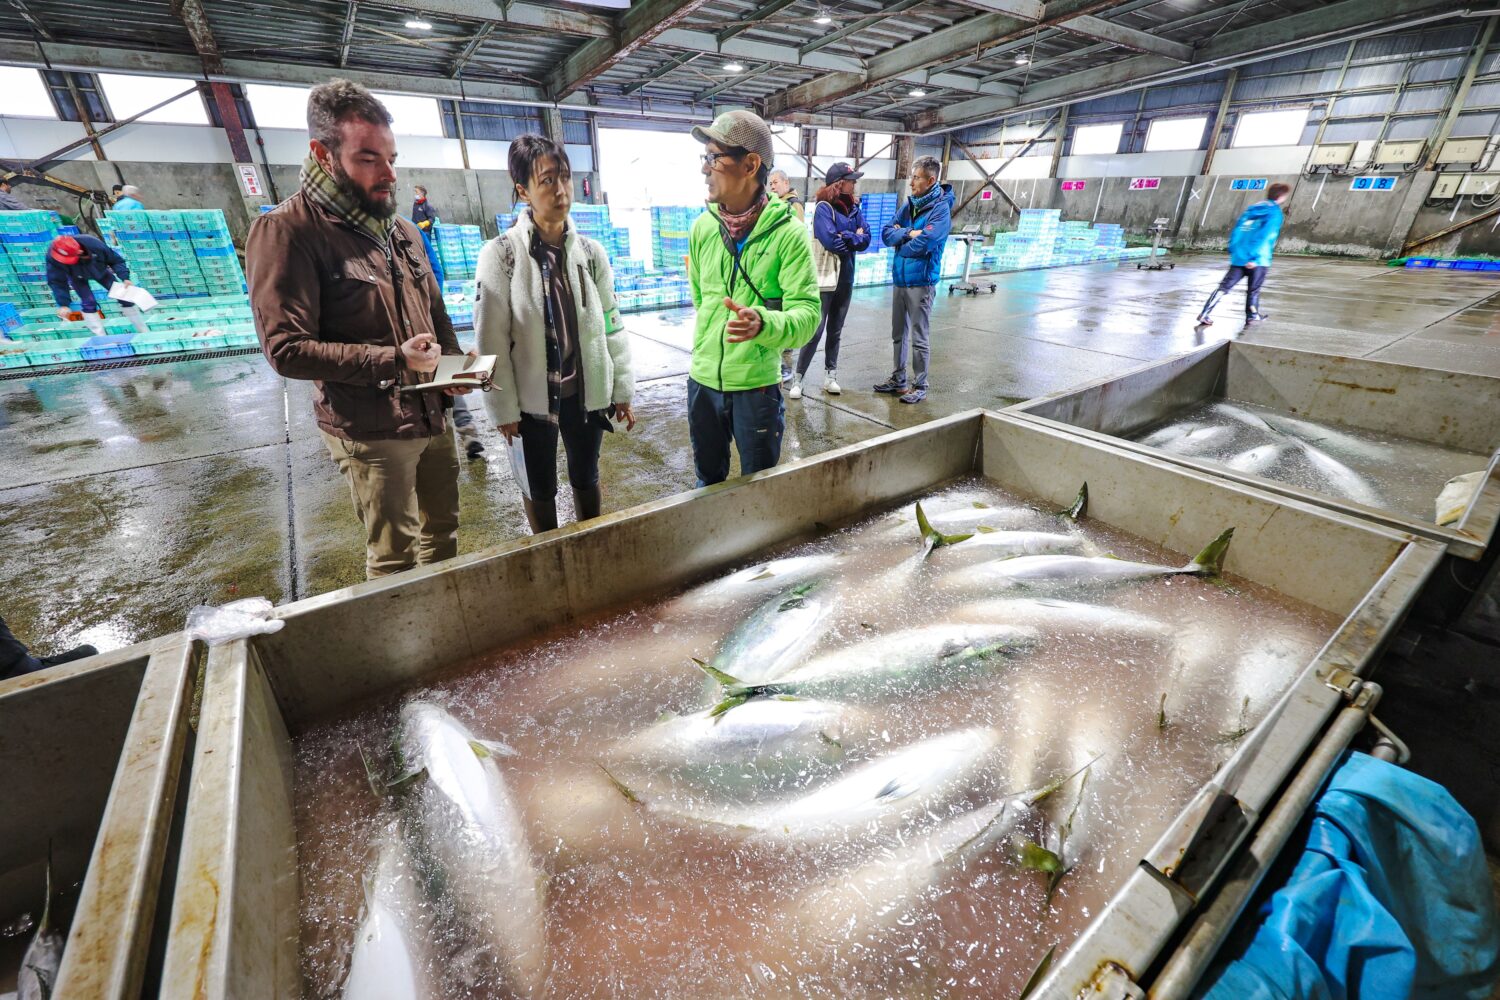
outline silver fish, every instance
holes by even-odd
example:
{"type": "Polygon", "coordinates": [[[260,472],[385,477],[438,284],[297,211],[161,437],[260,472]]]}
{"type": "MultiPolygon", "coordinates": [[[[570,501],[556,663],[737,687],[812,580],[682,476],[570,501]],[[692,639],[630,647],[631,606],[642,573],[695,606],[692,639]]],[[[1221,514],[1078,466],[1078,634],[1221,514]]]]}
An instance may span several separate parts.
{"type": "Polygon", "coordinates": [[[865,763],[845,775],[797,797],[749,806],[725,805],[665,798],[648,801],[650,809],[697,822],[705,822],[746,830],[769,839],[805,840],[873,831],[906,817],[923,815],[940,804],[983,768],[1000,739],[995,731],[985,727],[975,727],[924,740],[865,763]]]}
{"type": "Polygon", "coordinates": [[[689,590],[677,600],[685,607],[701,609],[721,606],[788,588],[817,578],[833,570],[840,563],[840,557],[832,554],[813,554],[769,560],[749,566],[689,590]]]}
{"type": "Polygon", "coordinates": [[[504,964],[509,988],[525,997],[540,995],[548,968],[543,905],[544,876],[532,858],[520,809],[497,766],[495,754],[507,752],[501,745],[482,742],[440,706],[416,699],[402,706],[400,748],[409,783],[410,826],[420,846],[420,857],[435,873],[465,918],[489,941],[504,964]]]}
{"type": "Polygon", "coordinates": [[[910,692],[922,686],[951,680],[956,674],[981,669],[998,657],[1031,649],[1039,638],[1035,629],[1006,625],[978,625],[948,624],[905,630],[861,642],[814,659],[767,682],[754,684],[704,665],[706,671],[722,685],[724,698],[710,713],[734,715],[738,706],[764,696],[831,697],[871,693],[882,695],[910,692]]]}
{"type": "Polygon", "coordinates": [[[1109,558],[1062,555],[1027,556],[986,562],[947,575],[940,580],[943,586],[954,589],[981,590],[1016,588],[1052,588],[1097,587],[1178,575],[1217,576],[1222,570],[1223,560],[1234,530],[1230,527],[1185,565],[1174,567],[1109,558]]]}
{"type": "Polygon", "coordinates": [[[403,846],[395,823],[380,838],[376,866],[365,885],[365,909],[356,934],[348,975],[343,988],[343,1000],[422,1000],[430,995],[420,944],[423,939],[420,916],[424,903],[417,875],[403,846]]]}
{"type": "Polygon", "coordinates": [[[712,662],[716,668],[751,682],[770,680],[795,662],[819,640],[828,626],[832,603],[825,598],[826,588],[814,581],[792,587],[768,599],[726,638],[712,662]]]}
{"type": "Polygon", "coordinates": [[[801,767],[810,762],[831,762],[841,758],[844,721],[853,711],[841,705],[812,700],[767,698],[743,705],[737,712],[715,714],[710,710],[661,720],[618,744],[610,755],[617,760],[659,769],[685,769],[713,774],[723,771],[770,773],[789,767],[801,767]]]}
{"type": "Polygon", "coordinates": [[[1225,460],[1224,464],[1230,468],[1251,474],[1265,474],[1290,454],[1296,446],[1284,443],[1264,444],[1240,453],[1225,460]]]}
{"type": "Polygon", "coordinates": [[[1082,535],[1056,532],[995,530],[981,527],[976,533],[960,544],[946,546],[940,558],[942,565],[964,562],[1029,555],[1087,553],[1092,547],[1082,535]]]}
{"type": "Polygon", "coordinates": [[[41,918],[32,940],[24,952],[17,980],[17,1000],[50,1000],[60,968],[66,939],[65,934],[53,925],[50,911],[53,894],[50,850],[45,877],[46,896],[41,918]]]}
{"type": "Polygon", "coordinates": [[[1105,606],[1047,598],[1000,598],[973,602],[957,609],[953,615],[957,620],[1032,627],[1044,634],[1071,634],[1095,636],[1100,638],[1172,642],[1174,634],[1172,627],[1160,620],[1133,612],[1105,606]]]}

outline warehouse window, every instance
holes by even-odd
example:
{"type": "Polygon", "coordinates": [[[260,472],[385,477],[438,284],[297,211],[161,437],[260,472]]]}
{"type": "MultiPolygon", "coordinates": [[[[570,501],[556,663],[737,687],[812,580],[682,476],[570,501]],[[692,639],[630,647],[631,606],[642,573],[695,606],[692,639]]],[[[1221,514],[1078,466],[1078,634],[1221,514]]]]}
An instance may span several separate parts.
{"type": "Polygon", "coordinates": [[[437,100],[430,98],[374,93],[393,117],[392,131],[398,135],[443,137],[442,124],[437,100]]]}
{"type": "Polygon", "coordinates": [[[1272,146],[1296,145],[1300,142],[1309,112],[1307,108],[1279,111],[1253,112],[1242,114],[1236,126],[1232,142],[1233,147],[1272,146]]]}
{"type": "Polygon", "coordinates": [[[150,77],[100,73],[97,77],[116,121],[127,119],[186,90],[194,91],[143,116],[139,121],[159,123],[209,125],[209,119],[202,99],[196,90],[194,81],[182,78],[150,77]]]}
{"type": "Polygon", "coordinates": [[[1202,147],[1207,118],[1203,116],[1186,118],[1157,119],[1151,123],[1146,139],[1145,152],[1189,150],[1194,150],[1202,147]]]}
{"type": "Polygon", "coordinates": [[[40,75],[36,70],[19,67],[0,66],[0,93],[4,93],[7,99],[7,113],[18,116],[57,119],[57,114],[40,75]]]}
{"type": "Polygon", "coordinates": [[[260,84],[246,84],[244,89],[253,111],[256,125],[261,128],[272,128],[306,130],[307,124],[306,107],[310,88],[266,85],[260,84]]]}
{"type": "Polygon", "coordinates": [[[895,157],[895,149],[894,136],[888,133],[874,132],[865,132],[863,139],[864,159],[890,159],[895,157]]]}
{"type": "Polygon", "coordinates": [[[1118,152],[1124,123],[1109,123],[1105,124],[1079,126],[1074,132],[1071,150],[1073,155],[1111,155],[1118,152]]]}
{"type": "Polygon", "coordinates": [[[817,130],[816,146],[815,155],[845,159],[849,156],[849,132],[845,130],[823,128],[817,130]]]}

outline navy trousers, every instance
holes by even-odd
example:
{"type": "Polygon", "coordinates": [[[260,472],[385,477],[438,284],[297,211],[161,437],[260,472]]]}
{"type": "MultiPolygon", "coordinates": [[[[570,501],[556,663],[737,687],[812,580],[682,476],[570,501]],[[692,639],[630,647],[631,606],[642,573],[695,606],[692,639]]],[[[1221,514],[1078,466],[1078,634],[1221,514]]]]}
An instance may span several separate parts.
{"type": "Polygon", "coordinates": [[[731,440],[739,454],[741,475],[747,475],[773,467],[779,462],[784,426],[785,407],[779,383],[749,390],[723,392],[706,387],[688,378],[688,420],[698,487],[716,484],[727,479],[730,468],[730,446],[731,440]]]}

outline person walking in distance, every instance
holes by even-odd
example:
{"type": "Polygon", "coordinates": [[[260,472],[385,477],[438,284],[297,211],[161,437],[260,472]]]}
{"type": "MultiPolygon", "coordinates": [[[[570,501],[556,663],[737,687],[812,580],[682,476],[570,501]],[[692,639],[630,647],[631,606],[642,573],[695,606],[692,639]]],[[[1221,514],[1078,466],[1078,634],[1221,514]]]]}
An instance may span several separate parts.
{"type": "Polygon", "coordinates": [[[930,315],[941,270],[944,246],[950,230],[954,195],[952,185],[940,182],[941,166],[933,156],[923,156],[914,161],[909,197],[882,234],[885,245],[894,248],[892,332],[893,350],[893,371],[887,380],[874,386],[877,393],[898,395],[902,403],[915,404],[924,400],[928,392],[930,315]],[[907,373],[908,357],[914,378],[909,386],[907,373]]]}
{"type": "Polygon", "coordinates": [[[264,356],[281,376],[314,381],[314,413],[326,450],[346,479],[366,537],[366,576],[375,578],[456,556],[459,507],[457,450],[445,419],[449,396],[467,393],[469,388],[403,392],[397,389],[430,381],[441,354],[462,354],[415,224],[396,215],[396,147],[388,109],[361,85],[337,79],[313,88],[308,97],[309,154],[302,166],[299,191],[253,223],[246,244],[246,277],[264,356]]]}
{"type": "Polygon", "coordinates": [[[611,266],[602,244],[577,233],[569,221],[573,179],[564,146],[542,136],[528,133],[510,141],[508,166],[518,201],[525,204],[512,227],[489,242],[480,254],[476,279],[475,325],[480,352],[497,357],[493,380],[496,389],[483,398],[492,418],[513,448],[519,438],[524,509],[533,534],[557,528],[557,448],[562,440],[577,521],[598,517],[602,510],[599,458],[604,435],[615,419],[634,429],[634,383],[627,334],[615,299],[611,266]]]}
{"type": "Polygon", "coordinates": [[[773,467],[779,462],[784,426],[784,406],[777,367],[780,351],[799,348],[812,338],[819,316],[819,302],[808,234],[786,202],[768,195],[767,182],[773,163],[772,134],[766,122],[750,111],[736,110],[720,114],[711,125],[694,127],[691,134],[706,147],[702,162],[709,203],[708,211],[696,218],[690,236],[689,281],[696,319],[688,385],[688,420],[697,483],[699,487],[723,482],[729,475],[731,440],[738,452],[742,476],[773,467]]]}
{"type": "Polygon", "coordinates": [[[1259,308],[1260,291],[1268,275],[1274,250],[1283,222],[1283,208],[1291,193],[1290,185],[1278,181],[1268,187],[1266,200],[1250,206],[1238,217],[1229,239],[1230,266],[1218,286],[1211,294],[1197,318],[1200,328],[1212,325],[1211,313],[1220,300],[1242,279],[1247,280],[1245,311],[1245,322],[1247,326],[1268,318],[1259,308]]]}
{"type": "MultiPolygon", "coordinates": [[[[803,199],[797,192],[785,171],[777,169],[770,172],[768,179],[768,186],[772,194],[786,202],[793,210],[799,222],[805,222],[805,207],[803,199]]],[[[791,350],[783,350],[781,356],[781,381],[785,384],[791,380],[795,352],[791,350]]]]}
{"type": "Polygon", "coordinates": [[[814,258],[821,298],[821,318],[812,340],[802,348],[789,396],[793,400],[802,398],[804,380],[826,328],[824,391],[833,395],[841,394],[836,375],[841,333],[853,291],[856,266],[855,254],[868,248],[871,238],[860,209],[856,185],[863,174],[844,162],[838,162],[827,171],[825,184],[817,193],[814,211],[814,258]]]}

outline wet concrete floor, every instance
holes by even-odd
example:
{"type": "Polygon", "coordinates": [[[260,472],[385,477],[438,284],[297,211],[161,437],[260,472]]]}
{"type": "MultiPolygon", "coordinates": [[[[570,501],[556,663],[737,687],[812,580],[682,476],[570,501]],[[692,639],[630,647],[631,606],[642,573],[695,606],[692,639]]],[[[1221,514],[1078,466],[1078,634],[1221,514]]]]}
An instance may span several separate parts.
{"type": "MultiPolygon", "coordinates": [[[[106,650],[179,629],[192,605],[262,594],[280,603],[349,585],[363,579],[362,537],[345,484],[324,451],[311,416],[311,386],[278,378],[257,355],[0,381],[0,616],[42,653],[87,640],[106,650]]],[[[1279,257],[1261,297],[1267,323],[1242,331],[1239,289],[1219,306],[1214,327],[1195,332],[1195,312],[1223,272],[1222,256],[1179,257],[1176,270],[1153,272],[1111,263],[997,275],[995,295],[938,297],[933,311],[931,396],[914,407],[869,391],[891,368],[889,288],[858,290],[846,323],[838,372],[843,395],[824,395],[821,352],[812,364],[803,401],[789,401],[783,462],[794,460],[973,407],[998,408],[1231,336],[1264,343],[1500,376],[1500,278],[1478,273],[1407,271],[1365,262],[1279,257]]],[[[636,431],[607,438],[602,460],[606,512],[692,489],[694,481],[684,415],[692,312],[629,315],[638,385],[636,431]]],[[[478,550],[526,533],[521,504],[495,429],[478,405],[474,409],[491,461],[466,462],[461,475],[461,552],[478,550]]],[[[559,494],[560,515],[571,518],[566,487],[559,494]]]]}

